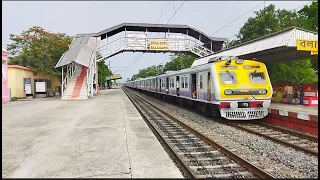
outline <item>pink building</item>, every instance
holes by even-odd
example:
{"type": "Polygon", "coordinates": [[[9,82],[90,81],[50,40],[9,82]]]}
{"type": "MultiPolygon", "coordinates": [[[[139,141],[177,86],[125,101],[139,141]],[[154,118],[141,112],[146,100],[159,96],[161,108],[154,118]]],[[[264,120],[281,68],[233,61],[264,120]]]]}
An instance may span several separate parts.
{"type": "Polygon", "coordinates": [[[8,72],[7,65],[9,52],[4,49],[2,49],[2,103],[6,103],[9,101],[9,97],[8,80],[8,72]]]}

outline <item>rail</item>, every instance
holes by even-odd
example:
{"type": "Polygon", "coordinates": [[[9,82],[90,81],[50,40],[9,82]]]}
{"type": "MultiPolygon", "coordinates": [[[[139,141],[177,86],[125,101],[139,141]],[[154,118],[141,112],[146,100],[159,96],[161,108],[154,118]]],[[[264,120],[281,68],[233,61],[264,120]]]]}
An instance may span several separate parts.
{"type": "Polygon", "coordinates": [[[292,131],[287,130],[282,128],[276,128],[278,127],[268,125],[264,123],[248,123],[244,124],[238,123],[230,123],[228,122],[224,124],[226,124],[230,126],[247,132],[253,134],[260,136],[277,143],[296,149],[296,150],[304,152],[314,156],[318,156],[318,138],[304,134],[292,131]]]}
{"type": "MultiPolygon", "coordinates": [[[[123,89],[129,98],[137,108],[140,113],[147,119],[153,128],[161,138],[171,150],[175,155],[180,163],[178,163],[183,165],[183,169],[187,170],[190,177],[198,178],[211,177],[240,177],[247,176],[253,174],[258,177],[263,178],[272,178],[274,177],[262,170],[228,150],[218,144],[175,118],[160,109],[136,94],[124,87],[123,89]],[[190,149],[200,148],[208,150],[204,144],[209,144],[209,148],[213,148],[213,151],[205,152],[198,151],[193,153],[189,152],[180,152],[176,150],[178,149],[171,146],[172,142],[179,143],[179,139],[187,143],[186,139],[191,137],[194,136],[194,137],[192,142],[189,138],[188,141],[199,144],[195,147],[187,147],[190,149]],[[204,159],[212,163],[211,161],[218,161],[224,158],[228,158],[237,163],[235,164],[225,164],[211,165],[207,166],[201,165],[200,161],[204,161],[204,159]],[[211,172],[207,169],[212,169],[217,170],[217,168],[221,168],[225,173],[225,171],[230,174],[216,174],[211,172]],[[201,158],[205,153],[212,158],[206,158],[198,159],[191,155],[194,154],[201,154],[201,158]],[[170,121],[163,118],[156,117],[152,120],[149,119],[158,113],[162,117],[168,117],[170,121]],[[168,137],[176,137],[171,134],[179,134],[178,138],[173,140],[168,137]],[[192,161],[195,161],[197,165],[192,165],[188,164],[192,161]],[[242,168],[242,171],[240,167],[244,168],[251,173],[247,174],[242,168]],[[224,157],[218,156],[217,155],[218,152],[224,154],[224,157]],[[189,155],[187,156],[181,156],[181,154],[189,155]],[[185,135],[187,131],[190,135],[185,135]],[[167,132],[162,134],[161,131],[167,132]],[[141,105],[142,102],[146,105],[141,105]],[[199,143],[199,141],[203,142],[204,143],[199,143]],[[198,146],[201,144],[203,146],[198,146]],[[144,110],[142,106],[144,106],[144,110]],[[184,137],[181,139],[179,138],[184,137]]],[[[180,146],[179,150],[185,148],[185,146],[180,146]]]]}

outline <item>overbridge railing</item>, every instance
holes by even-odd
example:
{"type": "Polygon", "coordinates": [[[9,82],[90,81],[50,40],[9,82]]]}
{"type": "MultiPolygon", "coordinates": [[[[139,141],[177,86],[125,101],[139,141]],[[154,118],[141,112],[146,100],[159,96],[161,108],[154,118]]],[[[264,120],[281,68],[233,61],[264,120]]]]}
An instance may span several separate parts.
{"type": "Polygon", "coordinates": [[[205,47],[201,44],[192,39],[182,39],[160,38],[162,39],[156,38],[147,38],[127,37],[123,37],[118,39],[100,47],[98,51],[103,55],[103,58],[98,59],[97,61],[101,61],[114,55],[122,51],[143,51],[174,52],[191,52],[200,57],[206,56],[212,54],[213,52],[205,47]],[[162,46],[158,49],[150,48],[150,44],[155,41],[160,42],[164,42],[165,45],[162,46]]]}

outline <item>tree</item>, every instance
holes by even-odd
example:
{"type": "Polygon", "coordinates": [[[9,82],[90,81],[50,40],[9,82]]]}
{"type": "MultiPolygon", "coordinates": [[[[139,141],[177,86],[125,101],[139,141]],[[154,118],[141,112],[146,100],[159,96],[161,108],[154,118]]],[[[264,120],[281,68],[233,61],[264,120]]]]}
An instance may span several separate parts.
{"type": "Polygon", "coordinates": [[[301,19],[302,19],[296,11],[280,10],[276,10],[274,5],[270,3],[270,5],[259,11],[255,11],[255,17],[250,17],[240,29],[239,33],[236,35],[237,39],[230,42],[229,47],[255,39],[287,28],[294,26],[299,26],[301,23],[301,19]]]}
{"type": "Polygon", "coordinates": [[[98,82],[101,86],[102,85],[106,83],[106,78],[107,76],[111,76],[112,74],[112,73],[109,69],[107,65],[106,65],[104,61],[101,61],[97,63],[98,67],[98,82]]]}
{"type": "Polygon", "coordinates": [[[162,70],[162,66],[160,65],[157,66],[153,65],[154,66],[145,67],[147,68],[140,69],[138,74],[134,74],[131,79],[131,80],[135,80],[139,78],[143,78],[147,77],[154,76],[161,74],[162,70]]]}
{"type": "Polygon", "coordinates": [[[313,1],[311,5],[309,6],[306,5],[306,6],[297,12],[299,13],[302,20],[301,23],[302,23],[302,27],[311,31],[318,31],[318,1],[313,1]]]}
{"type": "Polygon", "coordinates": [[[8,62],[11,64],[19,65],[28,67],[34,70],[36,74],[48,75],[53,75],[60,76],[60,72],[56,71],[54,68],[60,58],[68,49],[72,41],[72,38],[62,33],[53,33],[46,31],[42,28],[37,26],[35,26],[23,32],[19,35],[10,34],[10,39],[14,43],[9,44],[7,48],[12,56],[11,60],[8,62]]]}
{"type": "MultiPolygon", "coordinates": [[[[236,39],[229,42],[229,47],[244,43],[257,38],[268,35],[272,33],[277,32],[290,27],[295,26],[314,31],[318,28],[318,17],[317,15],[318,11],[317,0],[310,5],[311,6],[306,6],[298,12],[294,11],[282,10],[275,10],[275,6],[272,4],[259,11],[255,12],[255,17],[250,17],[245,24],[241,27],[236,39]]],[[[287,79],[287,81],[301,81],[296,78],[305,79],[301,82],[310,83],[317,82],[317,73],[316,73],[318,68],[317,63],[318,63],[317,58],[312,58],[312,60],[309,59],[285,63],[280,63],[266,64],[271,75],[272,82],[281,82],[287,79]],[[292,74],[287,76],[283,77],[283,74],[292,74]]]]}
{"type": "Polygon", "coordinates": [[[195,57],[184,53],[175,53],[175,54],[171,56],[171,61],[167,62],[163,68],[162,65],[155,66],[155,65],[139,70],[139,73],[132,76],[131,80],[136,80],[134,79],[142,78],[159,75],[160,74],[162,73],[164,69],[168,71],[170,70],[174,71],[191,67],[191,66],[195,59],[195,57]]]}
{"type": "Polygon", "coordinates": [[[317,83],[318,81],[318,77],[317,75],[312,68],[312,65],[311,60],[307,60],[301,61],[297,60],[299,61],[293,61],[285,63],[282,63],[272,64],[271,69],[272,69],[272,73],[270,73],[270,76],[272,83],[282,84],[287,82],[300,83],[317,83]]]}
{"type": "Polygon", "coordinates": [[[165,66],[166,70],[170,70],[174,71],[191,67],[191,66],[195,59],[195,57],[184,53],[177,53],[171,56],[171,61],[167,62],[165,66]]]}
{"type": "MultiPolygon", "coordinates": [[[[98,84],[102,85],[106,83],[107,80],[106,79],[107,76],[111,76],[112,74],[111,70],[108,67],[105,63],[105,61],[101,61],[97,63],[98,69],[98,84]]],[[[102,58],[102,56],[98,51],[96,54],[96,59],[98,59],[102,58]]],[[[110,81],[109,83],[111,83],[110,81]]]]}

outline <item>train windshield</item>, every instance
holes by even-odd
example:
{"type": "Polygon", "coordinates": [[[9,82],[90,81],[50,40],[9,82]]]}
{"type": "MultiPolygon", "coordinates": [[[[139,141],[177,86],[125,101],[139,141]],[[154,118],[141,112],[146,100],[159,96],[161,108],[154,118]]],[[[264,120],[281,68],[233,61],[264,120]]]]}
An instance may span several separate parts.
{"type": "Polygon", "coordinates": [[[220,73],[220,77],[222,85],[223,84],[236,84],[237,82],[235,73],[227,71],[227,72],[220,73]]]}
{"type": "Polygon", "coordinates": [[[266,79],[264,73],[262,72],[258,72],[254,71],[256,72],[249,73],[250,79],[252,83],[257,83],[261,84],[266,83],[266,79]]]}

